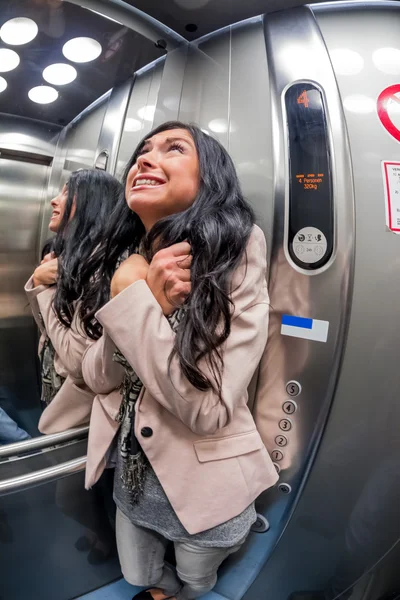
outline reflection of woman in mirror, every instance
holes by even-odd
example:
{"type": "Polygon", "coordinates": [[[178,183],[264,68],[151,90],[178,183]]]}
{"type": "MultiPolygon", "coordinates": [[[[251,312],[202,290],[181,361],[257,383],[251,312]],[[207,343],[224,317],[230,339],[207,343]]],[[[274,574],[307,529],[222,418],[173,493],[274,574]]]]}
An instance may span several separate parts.
{"type": "Polygon", "coordinates": [[[85,291],[92,286],[93,273],[91,269],[90,256],[103,239],[104,229],[121,194],[121,187],[117,180],[105,172],[90,170],[80,170],[72,174],[60,193],[51,203],[53,210],[49,228],[57,234],[53,243],[53,251],[47,254],[35,271],[25,288],[36,320],[42,333],[40,344],[42,387],[42,399],[46,407],[40,420],[39,429],[44,433],[53,433],[88,422],[94,393],[84,384],[81,368],[82,355],[96,326],[90,316],[90,293],[85,291]]]}
{"type": "MultiPolygon", "coordinates": [[[[82,355],[87,345],[96,338],[96,330],[99,326],[91,317],[91,292],[100,283],[89,260],[96,247],[104,240],[104,231],[112,212],[125,204],[121,186],[117,180],[105,172],[93,170],[81,170],[72,173],[59,195],[51,201],[53,211],[48,228],[57,235],[47,245],[45,256],[26,286],[26,291],[36,320],[41,330],[40,350],[42,383],[42,399],[46,407],[39,422],[39,429],[45,433],[52,433],[88,423],[94,394],[83,382],[81,367],[82,355]]],[[[105,515],[110,512],[107,506],[107,498],[111,500],[112,472],[108,470],[91,492],[91,499],[83,498],[85,491],[80,479],[75,477],[62,479],[57,482],[56,503],[63,512],[85,527],[84,534],[76,541],[75,548],[80,551],[89,551],[88,560],[93,565],[107,560],[113,546],[112,531],[106,522],[105,515]]]]}
{"type": "Polygon", "coordinates": [[[126,219],[114,225],[99,256],[111,284],[111,299],[96,315],[105,329],[102,338],[86,350],[82,369],[88,385],[98,393],[93,408],[89,438],[87,484],[90,488],[105,466],[104,457],[119,426],[114,495],[117,505],[117,542],[123,574],[130,583],[151,588],[140,593],[137,598],[175,598],[182,600],[197,598],[214,587],[221,562],[243,544],[256,517],[254,499],[277,481],[277,475],[247,407],[247,388],[265,347],[268,323],[268,295],[266,285],[266,249],[264,235],[254,224],[253,212],[243,198],[231,158],[218,142],[195,127],[173,122],[160,126],[139,144],[125,172],[126,219]],[[137,249],[113,274],[105,266],[121,253],[120,240],[135,241],[137,249]],[[177,568],[176,573],[163,561],[168,540],[174,541],[177,568]]]}

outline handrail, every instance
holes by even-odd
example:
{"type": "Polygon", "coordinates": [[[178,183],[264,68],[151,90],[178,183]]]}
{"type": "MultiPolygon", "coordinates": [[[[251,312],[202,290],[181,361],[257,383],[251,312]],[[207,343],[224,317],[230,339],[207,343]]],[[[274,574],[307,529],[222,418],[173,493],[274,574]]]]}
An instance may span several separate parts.
{"type": "Polygon", "coordinates": [[[87,457],[83,456],[76,459],[51,467],[39,470],[34,472],[0,481],[0,496],[25,490],[36,486],[37,485],[50,482],[58,479],[84,470],[87,457]]]}
{"type": "Polygon", "coordinates": [[[6,445],[0,448],[0,459],[26,453],[38,449],[47,448],[63,442],[86,437],[89,430],[88,425],[83,427],[71,429],[58,433],[46,435],[6,445]]]}
{"type": "Polygon", "coordinates": [[[78,5],[84,8],[94,11],[111,18],[142,35],[152,42],[157,43],[161,38],[166,44],[165,50],[169,51],[183,45],[188,44],[188,41],[176,32],[151,16],[133,6],[128,4],[122,0],[67,0],[70,2],[78,5]]]}

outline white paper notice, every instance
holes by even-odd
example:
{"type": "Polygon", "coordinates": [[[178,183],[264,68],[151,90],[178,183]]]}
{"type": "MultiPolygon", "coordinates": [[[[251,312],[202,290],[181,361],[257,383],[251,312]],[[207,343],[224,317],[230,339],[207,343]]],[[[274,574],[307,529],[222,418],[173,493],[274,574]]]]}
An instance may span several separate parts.
{"type": "Polygon", "coordinates": [[[385,202],[386,224],[389,230],[396,234],[400,234],[400,162],[392,161],[382,161],[382,166],[385,194],[385,202]]]}

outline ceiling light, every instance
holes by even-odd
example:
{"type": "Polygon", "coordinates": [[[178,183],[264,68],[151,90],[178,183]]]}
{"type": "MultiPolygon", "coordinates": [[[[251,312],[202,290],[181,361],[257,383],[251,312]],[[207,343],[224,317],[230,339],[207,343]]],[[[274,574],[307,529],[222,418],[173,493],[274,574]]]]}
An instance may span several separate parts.
{"type": "Polygon", "coordinates": [[[51,87],[43,85],[44,86],[38,86],[31,89],[28,93],[29,98],[34,102],[41,104],[47,104],[55,101],[58,97],[58,91],[51,87]]]}
{"type": "Polygon", "coordinates": [[[26,44],[33,40],[37,36],[38,30],[38,26],[31,18],[19,17],[11,19],[4,23],[0,30],[0,36],[3,41],[4,42],[10,45],[21,45],[26,44]]]}
{"type": "Polygon", "coordinates": [[[334,68],[337,74],[344,75],[354,75],[360,73],[364,66],[364,60],[362,56],[358,53],[354,51],[344,48],[345,49],[335,49],[330,53],[330,57],[334,68]]]}
{"type": "Polygon", "coordinates": [[[7,87],[7,82],[4,78],[0,76],[0,93],[4,91],[7,87]]]}
{"type": "Polygon", "coordinates": [[[153,121],[155,113],[156,107],[153,105],[148,105],[138,110],[138,116],[143,119],[147,121],[153,121]]]}
{"type": "Polygon", "coordinates": [[[394,75],[400,74],[400,50],[395,48],[388,47],[378,49],[373,53],[372,58],[374,64],[376,68],[387,74],[394,75]]]}
{"type": "Polygon", "coordinates": [[[366,114],[371,113],[375,111],[375,103],[373,99],[369,97],[362,95],[354,94],[356,95],[351,95],[345,98],[343,103],[345,108],[350,111],[356,113],[362,114],[366,114]]]}
{"type": "Polygon", "coordinates": [[[63,47],[62,51],[65,57],[73,62],[82,63],[92,61],[99,57],[102,51],[102,48],[99,42],[92,38],[86,37],[77,37],[66,42],[63,47]]]}
{"type": "Polygon", "coordinates": [[[63,63],[57,63],[49,66],[44,69],[43,74],[43,78],[49,83],[56,85],[63,85],[68,84],[75,80],[77,76],[77,71],[73,66],[63,63]]]}
{"type": "Polygon", "coordinates": [[[14,69],[19,65],[20,61],[19,55],[15,51],[8,49],[0,49],[0,72],[6,72],[10,71],[14,69]]]}

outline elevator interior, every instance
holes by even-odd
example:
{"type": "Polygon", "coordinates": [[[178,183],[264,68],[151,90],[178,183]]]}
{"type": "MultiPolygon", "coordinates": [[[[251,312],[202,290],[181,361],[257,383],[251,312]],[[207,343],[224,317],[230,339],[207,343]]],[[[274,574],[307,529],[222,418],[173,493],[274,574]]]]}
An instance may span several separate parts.
{"type": "Polygon", "coordinates": [[[0,49],[13,49],[21,56],[18,68],[0,74],[9,84],[0,96],[0,405],[32,438],[26,442],[0,445],[0,597],[11,600],[27,595],[47,600],[69,600],[120,577],[108,508],[101,493],[82,490],[87,428],[41,437],[36,426],[40,412],[36,331],[22,288],[39,259],[40,251],[49,234],[50,201],[73,170],[84,167],[103,168],[119,176],[138,141],[154,126],[171,119],[195,122],[226,145],[235,162],[245,194],[267,238],[271,316],[268,345],[250,393],[252,410],[281,477],[277,485],[259,498],[257,508],[260,518],[245,547],[223,566],[217,586],[208,599],[285,600],[295,591],[329,589],[333,597],[373,600],[399,587],[397,543],[400,529],[398,405],[395,394],[399,386],[398,354],[399,238],[388,220],[388,199],[387,164],[400,165],[400,143],[379,118],[379,106],[395,130],[400,128],[396,83],[400,85],[399,6],[397,2],[335,2],[300,6],[301,2],[191,2],[192,9],[177,0],[170,9],[154,1],[93,0],[34,3],[22,0],[0,6],[0,25],[22,15],[38,23],[39,33],[31,43],[17,47],[0,40],[0,49]],[[43,84],[42,70],[51,63],[73,64],[78,76],[72,84],[57,87],[58,99],[46,105],[30,101],[27,91],[43,84]],[[99,57],[89,63],[73,63],[62,56],[63,43],[80,35],[95,38],[103,48],[99,57]],[[107,548],[107,560],[94,565],[74,545],[87,529],[95,532],[107,548]],[[27,568],[23,579],[18,576],[22,564],[27,568]],[[385,104],[377,101],[389,89],[385,104]]]}

